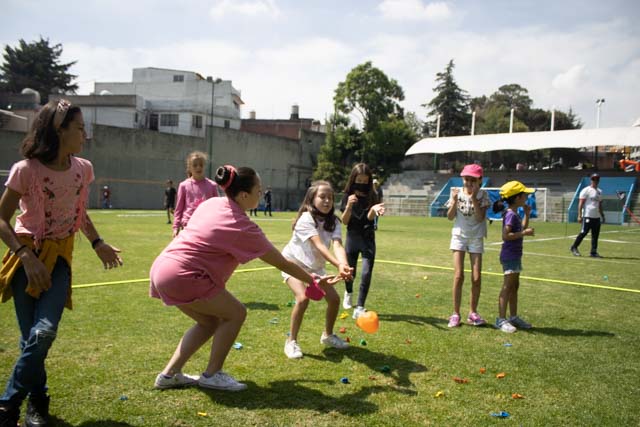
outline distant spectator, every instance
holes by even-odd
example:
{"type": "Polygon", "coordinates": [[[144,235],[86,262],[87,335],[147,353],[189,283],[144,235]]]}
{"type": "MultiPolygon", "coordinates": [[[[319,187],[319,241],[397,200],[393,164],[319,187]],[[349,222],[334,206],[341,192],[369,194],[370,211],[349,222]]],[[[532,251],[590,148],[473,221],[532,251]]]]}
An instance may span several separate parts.
{"type": "Polygon", "coordinates": [[[104,209],[108,209],[112,207],[111,200],[111,191],[109,187],[105,185],[102,189],[101,194],[102,204],[102,208],[104,209]]]}
{"type": "Polygon", "coordinates": [[[172,180],[167,180],[166,183],[167,186],[164,193],[164,206],[167,212],[167,224],[171,224],[172,220],[171,215],[175,214],[174,213],[176,198],[176,190],[174,186],[172,180]]]}
{"type": "Polygon", "coordinates": [[[272,217],[272,191],[270,185],[265,192],[264,195],[265,206],[264,209],[264,215],[266,216],[268,211],[270,217],[271,215],[272,217]]]}
{"type": "Polygon", "coordinates": [[[524,163],[518,162],[516,165],[516,171],[524,171],[526,168],[524,163]]]}

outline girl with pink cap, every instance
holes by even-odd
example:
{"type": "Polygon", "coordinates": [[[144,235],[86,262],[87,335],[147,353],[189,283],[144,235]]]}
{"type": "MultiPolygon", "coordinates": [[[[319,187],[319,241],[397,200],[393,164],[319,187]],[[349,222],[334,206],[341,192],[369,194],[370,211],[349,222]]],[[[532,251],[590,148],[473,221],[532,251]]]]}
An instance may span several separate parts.
{"type": "Polygon", "coordinates": [[[471,291],[470,311],[467,320],[468,325],[481,326],[487,323],[477,312],[481,286],[482,255],[484,250],[484,239],[487,233],[485,216],[490,203],[488,193],[480,188],[482,184],[483,170],[481,166],[476,164],[469,164],[464,167],[460,175],[463,180],[463,187],[453,187],[447,205],[447,218],[454,221],[450,246],[453,253],[454,272],[453,287],[452,291],[454,310],[447,325],[451,328],[459,326],[461,319],[460,314],[461,296],[464,279],[464,263],[465,253],[469,253],[472,272],[471,282],[472,286],[471,291]]]}

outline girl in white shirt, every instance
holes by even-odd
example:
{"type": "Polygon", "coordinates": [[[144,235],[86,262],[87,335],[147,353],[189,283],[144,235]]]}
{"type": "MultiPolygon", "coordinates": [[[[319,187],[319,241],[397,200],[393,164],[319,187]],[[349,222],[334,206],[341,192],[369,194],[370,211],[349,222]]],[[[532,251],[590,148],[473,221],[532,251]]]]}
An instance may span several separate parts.
{"type": "MultiPolygon", "coordinates": [[[[309,273],[321,276],[325,275],[325,265],[327,261],[334,265],[342,278],[352,278],[352,269],[348,264],[345,250],[342,244],[340,223],[334,212],[334,193],[330,183],[323,181],[317,181],[312,183],[308,189],[293,226],[293,236],[282,252],[284,257],[297,264],[309,273]],[[333,254],[329,249],[333,241],[333,254]]],[[[285,281],[294,294],[296,302],[291,315],[290,330],[290,335],[285,343],[284,351],[287,357],[294,359],[303,357],[298,341],[298,333],[306,310],[309,304],[309,300],[305,293],[307,285],[296,278],[283,273],[285,281]]],[[[348,344],[333,333],[333,328],[338,315],[340,299],[333,286],[326,285],[322,287],[327,305],[324,331],[320,339],[321,344],[341,349],[347,348],[348,344]]]]}

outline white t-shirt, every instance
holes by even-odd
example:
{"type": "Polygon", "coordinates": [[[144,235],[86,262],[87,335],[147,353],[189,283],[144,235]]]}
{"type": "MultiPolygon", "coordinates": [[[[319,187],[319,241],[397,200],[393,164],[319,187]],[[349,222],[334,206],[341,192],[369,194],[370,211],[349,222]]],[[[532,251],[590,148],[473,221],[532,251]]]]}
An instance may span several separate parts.
{"type": "Polygon", "coordinates": [[[585,201],[583,206],[584,210],[583,217],[588,218],[600,218],[600,212],[599,207],[602,200],[602,190],[598,188],[593,188],[591,185],[582,189],[579,195],[580,200],[584,199],[585,201]]]}
{"type": "Polygon", "coordinates": [[[337,221],[336,226],[333,232],[326,231],[323,227],[324,222],[319,219],[317,227],[312,216],[309,212],[304,212],[297,221],[293,233],[292,238],[282,251],[284,257],[294,262],[310,273],[315,273],[321,275],[325,275],[325,266],[326,260],[322,255],[315,247],[309,239],[314,236],[319,236],[323,244],[328,248],[333,240],[341,240],[341,224],[337,221]]]}
{"type": "MultiPolygon", "coordinates": [[[[457,196],[458,201],[456,214],[452,231],[452,236],[457,236],[465,238],[481,238],[486,237],[487,233],[486,219],[484,218],[479,222],[474,215],[475,211],[473,204],[471,195],[466,194],[462,188],[461,188],[457,196]]],[[[480,189],[477,194],[477,199],[481,207],[489,207],[491,203],[488,194],[485,190],[480,189]]],[[[445,205],[448,209],[453,203],[452,195],[445,205]]]]}

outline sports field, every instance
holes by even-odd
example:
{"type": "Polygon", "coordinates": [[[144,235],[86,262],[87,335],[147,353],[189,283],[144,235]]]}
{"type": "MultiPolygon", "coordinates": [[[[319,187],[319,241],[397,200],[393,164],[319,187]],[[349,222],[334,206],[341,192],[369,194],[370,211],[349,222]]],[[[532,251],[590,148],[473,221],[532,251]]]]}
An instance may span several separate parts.
{"type": "MultiPolygon", "coordinates": [[[[84,236],[77,241],[74,262],[74,311],[66,311],[48,359],[51,413],[61,426],[197,426],[262,425],[339,426],[384,425],[442,425],[615,426],[640,424],[640,333],[640,228],[603,225],[599,250],[605,258],[573,257],[568,249],[579,225],[535,222],[536,236],[525,239],[520,294],[520,315],[535,325],[532,331],[507,334],[490,327],[447,329],[447,318],[451,313],[451,255],[448,249],[451,223],[443,218],[383,217],[377,235],[378,255],[366,308],[379,312],[380,328],[376,334],[364,334],[350,317],[338,320],[337,327],[345,327],[353,347],[345,351],[323,348],[318,341],[323,328],[324,302],[311,303],[298,340],[306,357],[290,361],[282,352],[293,298],[277,271],[258,261],[240,267],[227,286],[248,307],[248,317],[238,339],[243,348],[231,350],[224,369],[250,387],[241,393],[220,392],[195,388],[163,391],[153,390],[154,377],[164,366],[190,321],[177,310],[148,297],[147,274],[152,261],[170,240],[170,228],[162,211],[91,211],[92,219],[107,242],[123,249],[124,268],[105,272],[84,236]],[[500,419],[490,414],[506,411],[509,418],[500,419]]],[[[499,259],[500,222],[490,225],[483,266],[483,287],[479,310],[486,319],[495,321],[498,294],[502,281],[499,259]]],[[[0,305],[0,382],[4,385],[18,352],[18,334],[12,302],[0,305]]],[[[292,213],[276,213],[273,218],[258,217],[257,222],[276,246],[282,248],[290,237],[292,213]]],[[[209,350],[204,348],[186,365],[185,372],[197,374],[205,368],[209,350]]],[[[469,273],[463,291],[463,307],[469,306],[469,273]]],[[[580,249],[587,255],[590,240],[587,236],[580,249]]]]}

